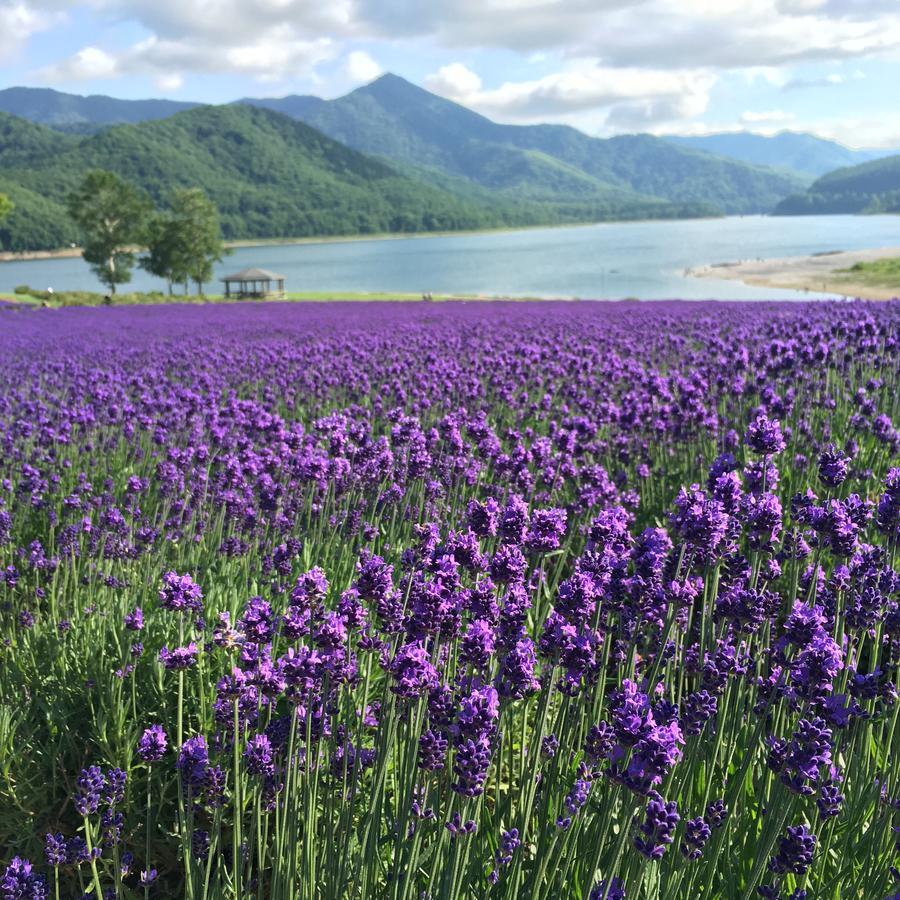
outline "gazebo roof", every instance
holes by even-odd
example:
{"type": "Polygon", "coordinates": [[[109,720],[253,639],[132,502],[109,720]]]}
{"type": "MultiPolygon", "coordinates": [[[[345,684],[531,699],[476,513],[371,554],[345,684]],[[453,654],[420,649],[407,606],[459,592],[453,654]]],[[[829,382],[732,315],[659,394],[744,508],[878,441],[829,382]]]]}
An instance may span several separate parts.
{"type": "Polygon", "coordinates": [[[285,276],[270,271],[257,268],[249,268],[227,276],[222,279],[223,282],[269,281],[285,281],[285,276]]]}

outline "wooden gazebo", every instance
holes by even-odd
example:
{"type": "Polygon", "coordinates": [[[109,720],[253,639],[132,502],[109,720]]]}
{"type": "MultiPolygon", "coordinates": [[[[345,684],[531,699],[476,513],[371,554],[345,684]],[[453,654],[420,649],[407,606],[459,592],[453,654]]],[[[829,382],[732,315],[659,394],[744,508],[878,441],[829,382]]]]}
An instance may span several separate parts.
{"type": "Polygon", "coordinates": [[[258,268],[249,268],[223,278],[226,299],[234,297],[241,299],[285,299],[285,276],[258,268]]]}

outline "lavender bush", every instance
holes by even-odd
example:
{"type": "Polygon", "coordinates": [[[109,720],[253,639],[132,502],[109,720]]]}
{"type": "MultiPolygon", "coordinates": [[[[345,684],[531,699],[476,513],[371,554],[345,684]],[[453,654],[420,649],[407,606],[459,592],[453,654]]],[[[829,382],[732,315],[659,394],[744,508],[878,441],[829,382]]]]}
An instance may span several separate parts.
{"type": "Polygon", "coordinates": [[[895,304],[442,304],[76,309],[0,315],[0,849],[0,898],[474,898],[879,900],[900,896],[900,572],[899,304],[895,304]]]}

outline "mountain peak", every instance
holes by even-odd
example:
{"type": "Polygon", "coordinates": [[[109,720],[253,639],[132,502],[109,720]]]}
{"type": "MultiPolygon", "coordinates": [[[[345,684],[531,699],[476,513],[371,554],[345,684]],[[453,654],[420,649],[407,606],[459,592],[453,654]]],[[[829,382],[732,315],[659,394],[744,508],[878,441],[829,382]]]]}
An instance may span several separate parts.
{"type": "Polygon", "coordinates": [[[390,72],[385,72],[370,82],[355,89],[349,96],[356,94],[370,94],[378,96],[407,97],[434,96],[427,90],[400,76],[390,72]]]}

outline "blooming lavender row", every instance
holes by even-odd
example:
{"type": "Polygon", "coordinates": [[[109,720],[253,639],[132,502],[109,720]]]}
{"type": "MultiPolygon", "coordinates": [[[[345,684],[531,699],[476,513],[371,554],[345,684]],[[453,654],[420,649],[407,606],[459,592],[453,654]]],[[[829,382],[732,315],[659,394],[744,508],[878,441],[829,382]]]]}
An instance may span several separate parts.
{"type": "Polygon", "coordinates": [[[572,304],[290,305],[45,311],[6,317],[0,339],[0,898],[515,898],[592,900],[900,898],[900,434],[900,305],[892,304],[667,304],[645,306],[572,304]]]}

